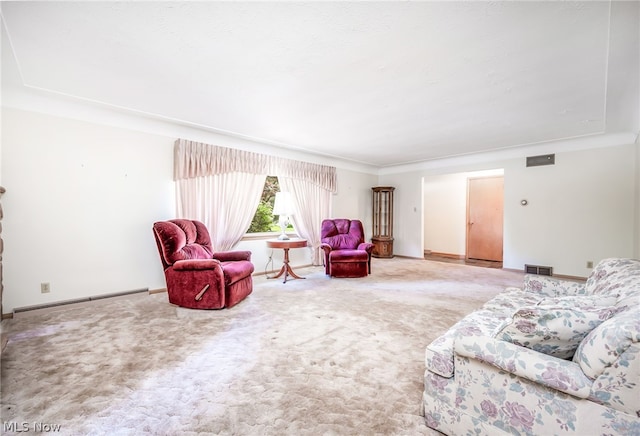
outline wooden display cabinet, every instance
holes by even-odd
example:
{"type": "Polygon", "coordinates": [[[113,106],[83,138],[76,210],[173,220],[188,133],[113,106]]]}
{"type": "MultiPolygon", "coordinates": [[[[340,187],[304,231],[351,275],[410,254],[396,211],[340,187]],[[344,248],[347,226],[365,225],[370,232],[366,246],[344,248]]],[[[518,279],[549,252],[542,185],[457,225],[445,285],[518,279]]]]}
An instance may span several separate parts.
{"type": "Polygon", "coordinates": [[[372,187],[373,221],[373,233],[371,241],[375,245],[371,255],[378,258],[389,258],[393,257],[393,203],[394,187],[372,187]]]}

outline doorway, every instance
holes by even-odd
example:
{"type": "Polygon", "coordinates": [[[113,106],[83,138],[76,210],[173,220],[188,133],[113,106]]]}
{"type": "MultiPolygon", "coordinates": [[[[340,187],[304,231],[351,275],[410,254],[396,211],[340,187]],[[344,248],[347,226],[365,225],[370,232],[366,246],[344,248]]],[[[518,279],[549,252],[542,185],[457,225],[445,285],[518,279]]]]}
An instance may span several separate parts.
{"type": "MultiPolygon", "coordinates": [[[[467,247],[468,207],[469,179],[499,178],[503,181],[504,169],[494,169],[493,170],[453,173],[428,176],[423,177],[423,243],[425,258],[433,260],[445,259],[451,262],[498,268],[502,266],[500,261],[475,260],[468,256],[467,247]]],[[[500,260],[502,257],[502,230],[499,233],[500,260]]],[[[498,228],[502,228],[503,213],[499,213],[500,222],[498,228]]],[[[496,194],[499,199],[503,201],[503,190],[496,194]]],[[[487,257],[481,254],[474,254],[472,249],[471,256],[487,257]]]]}

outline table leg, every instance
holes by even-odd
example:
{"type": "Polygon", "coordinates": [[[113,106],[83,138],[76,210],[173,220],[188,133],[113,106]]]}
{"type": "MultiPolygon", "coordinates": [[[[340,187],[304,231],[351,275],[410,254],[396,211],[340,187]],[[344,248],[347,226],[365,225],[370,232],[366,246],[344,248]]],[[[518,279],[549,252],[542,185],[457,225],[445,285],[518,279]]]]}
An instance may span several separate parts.
{"type": "Polygon", "coordinates": [[[296,279],[303,279],[306,277],[301,277],[294,273],[289,264],[289,248],[283,248],[284,252],[284,258],[283,265],[277,275],[269,278],[273,279],[278,278],[284,274],[284,278],[283,283],[286,283],[288,275],[296,279]]]}

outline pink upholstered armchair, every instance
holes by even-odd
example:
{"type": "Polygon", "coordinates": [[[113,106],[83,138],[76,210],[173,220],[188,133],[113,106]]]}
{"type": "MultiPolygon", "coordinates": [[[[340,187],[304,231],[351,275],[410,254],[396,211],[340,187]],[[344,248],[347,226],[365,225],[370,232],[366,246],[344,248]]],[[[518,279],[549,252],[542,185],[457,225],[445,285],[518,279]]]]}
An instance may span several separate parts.
{"type": "Polygon", "coordinates": [[[240,302],[252,292],[253,288],[252,274],[254,270],[250,251],[234,251],[213,253],[210,236],[205,225],[201,222],[184,219],[173,220],[153,223],[153,231],[163,266],[170,303],[189,308],[212,309],[229,308],[240,302]]]}
{"type": "Polygon", "coordinates": [[[333,277],[366,277],[371,271],[371,253],[373,249],[373,244],[365,242],[363,225],[360,220],[338,219],[327,219],[322,221],[321,236],[322,248],[325,255],[325,273],[333,277]]]}

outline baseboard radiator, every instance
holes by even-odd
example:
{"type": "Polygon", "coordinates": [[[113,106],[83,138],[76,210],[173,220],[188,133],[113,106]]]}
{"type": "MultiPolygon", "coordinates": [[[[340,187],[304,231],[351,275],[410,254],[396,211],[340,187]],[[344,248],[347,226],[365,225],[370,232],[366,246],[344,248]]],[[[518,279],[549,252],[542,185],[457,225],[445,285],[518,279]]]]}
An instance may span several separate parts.
{"type": "Polygon", "coordinates": [[[524,272],[528,274],[532,274],[548,276],[552,276],[553,274],[553,269],[551,266],[547,266],[533,265],[525,264],[524,271],[524,272]]]}
{"type": "Polygon", "coordinates": [[[61,301],[19,308],[14,308],[13,312],[14,314],[36,310],[45,309],[72,304],[88,302],[123,296],[131,295],[141,293],[149,293],[149,288],[141,288],[139,289],[131,290],[88,297],[61,301]]]}

